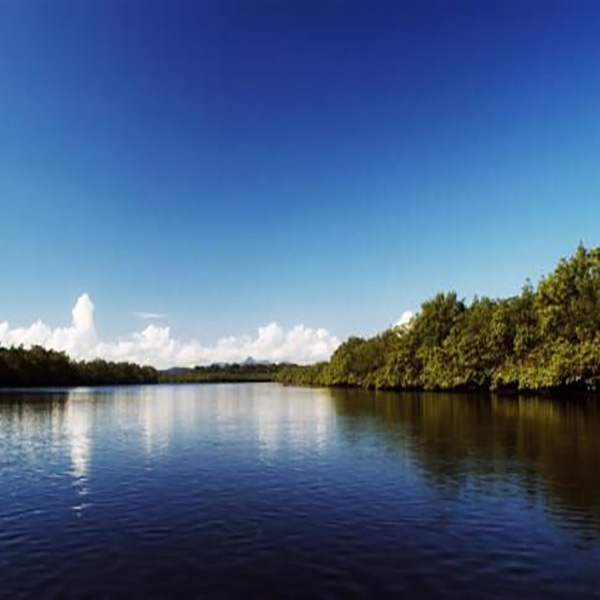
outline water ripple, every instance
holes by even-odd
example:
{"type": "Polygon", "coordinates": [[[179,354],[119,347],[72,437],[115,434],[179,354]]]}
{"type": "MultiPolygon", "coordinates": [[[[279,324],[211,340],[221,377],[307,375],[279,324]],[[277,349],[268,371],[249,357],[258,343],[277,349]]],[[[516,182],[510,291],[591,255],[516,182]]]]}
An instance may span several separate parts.
{"type": "Polygon", "coordinates": [[[504,400],[455,395],[388,394],[284,388],[274,385],[162,386],[31,395],[5,394],[0,397],[0,564],[3,597],[214,597],[367,598],[386,596],[467,598],[540,597],[593,597],[600,588],[600,480],[600,412],[592,406],[536,401],[504,400]]]}

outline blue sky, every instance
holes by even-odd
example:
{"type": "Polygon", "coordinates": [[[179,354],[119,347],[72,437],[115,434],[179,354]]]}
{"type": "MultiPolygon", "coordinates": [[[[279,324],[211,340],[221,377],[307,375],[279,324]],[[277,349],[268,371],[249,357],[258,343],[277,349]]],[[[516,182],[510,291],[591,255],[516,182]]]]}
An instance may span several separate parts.
{"type": "Polygon", "coordinates": [[[286,330],[298,324],[325,328],[341,339],[352,333],[369,334],[384,328],[438,290],[455,289],[462,297],[514,295],[528,276],[535,280],[582,242],[596,246],[600,222],[600,6],[599,2],[470,1],[361,2],[325,0],[89,1],[0,0],[0,321],[26,326],[38,317],[55,326],[70,322],[69,311],[82,292],[90,294],[96,307],[96,328],[110,339],[141,327],[135,311],[164,313],[174,335],[210,343],[223,336],[250,333],[273,320],[286,330]]]}

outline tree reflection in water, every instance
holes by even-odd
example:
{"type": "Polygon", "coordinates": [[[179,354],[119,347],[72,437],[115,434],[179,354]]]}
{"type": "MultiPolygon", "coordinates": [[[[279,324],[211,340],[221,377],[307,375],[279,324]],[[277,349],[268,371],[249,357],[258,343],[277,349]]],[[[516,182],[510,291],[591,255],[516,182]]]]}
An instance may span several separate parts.
{"type": "Polygon", "coordinates": [[[533,501],[541,499],[557,523],[578,527],[584,536],[600,537],[600,408],[595,401],[521,397],[517,398],[470,394],[428,392],[374,392],[352,389],[331,389],[330,394],[339,418],[338,429],[349,441],[363,435],[373,436],[390,451],[397,450],[411,455],[429,481],[445,490],[457,493],[469,486],[484,490],[494,486],[494,493],[521,494],[533,501]]]}

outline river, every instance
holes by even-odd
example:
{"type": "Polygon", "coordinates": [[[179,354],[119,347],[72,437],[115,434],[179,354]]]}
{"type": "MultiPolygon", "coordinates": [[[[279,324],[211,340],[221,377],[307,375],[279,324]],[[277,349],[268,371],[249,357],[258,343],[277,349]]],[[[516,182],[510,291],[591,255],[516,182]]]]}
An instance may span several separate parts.
{"type": "Polygon", "coordinates": [[[0,594],[4,597],[228,597],[261,598],[269,597],[544,598],[587,598],[600,594],[600,402],[430,393],[389,393],[285,387],[275,384],[227,384],[0,391],[0,594]]]}

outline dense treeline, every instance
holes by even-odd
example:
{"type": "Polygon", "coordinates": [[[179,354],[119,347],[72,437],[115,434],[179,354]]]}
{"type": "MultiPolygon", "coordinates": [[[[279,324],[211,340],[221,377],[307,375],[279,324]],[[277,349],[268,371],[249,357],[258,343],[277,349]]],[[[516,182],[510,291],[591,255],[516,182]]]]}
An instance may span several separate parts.
{"type": "Polygon", "coordinates": [[[30,350],[22,347],[0,348],[0,387],[53,386],[71,386],[84,385],[88,386],[154,383],[158,382],[158,371],[152,367],[125,362],[112,362],[99,359],[88,361],[74,361],[63,352],[45,349],[39,346],[33,346],[30,350]]]}
{"type": "Polygon", "coordinates": [[[166,383],[264,382],[275,381],[278,371],[285,366],[269,363],[216,364],[191,368],[177,368],[161,371],[149,366],[142,366],[127,362],[112,362],[99,359],[88,361],[74,361],[67,354],[37,346],[27,349],[22,347],[0,348],[0,387],[76,386],[81,385],[89,386],[108,385],[166,383]]]}
{"type": "Polygon", "coordinates": [[[284,368],[278,375],[278,381],[295,384],[400,389],[445,389],[540,390],[577,389],[595,391],[600,390],[600,247],[589,250],[580,245],[573,257],[561,260],[552,274],[541,279],[536,289],[527,281],[519,296],[503,299],[476,298],[468,305],[453,292],[440,294],[422,304],[420,311],[407,326],[392,328],[370,339],[351,337],[337,349],[330,361],[310,366],[284,368]]]}
{"type": "Polygon", "coordinates": [[[159,381],[166,383],[190,383],[263,382],[275,381],[278,371],[284,366],[271,363],[231,363],[227,364],[214,364],[207,366],[197,366],[193,368],[175,368],[160,372],[159,381]]]}

